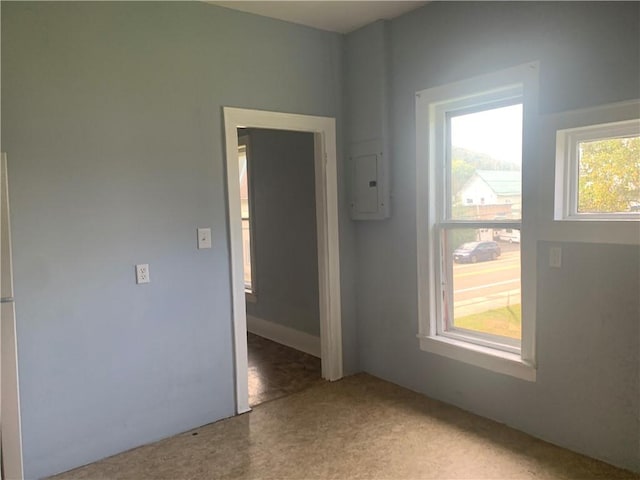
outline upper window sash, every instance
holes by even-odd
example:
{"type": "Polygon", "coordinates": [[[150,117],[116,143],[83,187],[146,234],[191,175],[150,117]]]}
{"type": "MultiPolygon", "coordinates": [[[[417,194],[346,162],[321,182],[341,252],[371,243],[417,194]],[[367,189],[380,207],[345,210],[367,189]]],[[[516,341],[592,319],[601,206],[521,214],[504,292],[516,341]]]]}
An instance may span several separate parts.
{"type": "Polygon", "coordinates": [[[450,136],[451,132],[450,123],[452,117],[513,105],[523,101],[523,84],[517,83],[490,90],[481,94],[467,95],[463,97],[431,104],[429,115],[433,132],[434,146],[434,164],[432,168],[439,181],[435,182],[437,199],[436,212],[436,222],[452,221],[451,166],[450,136]]]}
{"type": "Polygon", "coordinates": [[[444,189],[445,200],[444,221],[459,221],[454,218],[452,201],[454,194],[452,190],[453,184],[453,166],[452,119],[462,116],[522,104],[523,100],[522,95],[522,85],[512,87],[508,87],[503,91],[506,98],[502,98],[498,100],[492,101],[493,93],[486,96],[484,94],[477,97],[475,106],[464,108],[449,108],[444,112],[445,118],[445,134],[446,138],[444,156],[444,173],[445,177],[442,186],[444,189]]]}

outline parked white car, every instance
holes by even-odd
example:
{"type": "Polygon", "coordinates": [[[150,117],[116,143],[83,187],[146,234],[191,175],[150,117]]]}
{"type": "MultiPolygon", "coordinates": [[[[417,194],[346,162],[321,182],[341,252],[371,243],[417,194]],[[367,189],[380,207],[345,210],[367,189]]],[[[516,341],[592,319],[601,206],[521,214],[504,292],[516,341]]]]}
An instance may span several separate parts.
{"type": "Polygon", "coordinates": [[[505,241],[511,243],[520,243],[520,237],[521,233],[520,230],[512,229],[500,229],[498,230],[494,230],[493,234],[494,240],[505,241]]]}

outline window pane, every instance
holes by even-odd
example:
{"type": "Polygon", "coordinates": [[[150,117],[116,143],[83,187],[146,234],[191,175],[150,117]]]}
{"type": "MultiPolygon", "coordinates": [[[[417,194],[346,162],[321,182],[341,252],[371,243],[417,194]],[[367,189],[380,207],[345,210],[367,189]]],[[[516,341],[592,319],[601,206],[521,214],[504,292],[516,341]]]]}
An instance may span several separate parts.
{"type": "Polygon", "coordinates": [[[243,253],[243,257],[244,277],[245,289],[251,291],[252,289],[252,280],[251,273],[252,275],[251,260],[251,244],[250,225],[248,219],[242,219],[242,235],[243,253]]]}
{"type": "Polygon", "coordinates": [[[463,114],[457,114],[449,116],[449,139],[448,152],[450,173],[449,190],[451,197],[450,219],[466,220],[521,219],[522,117],[522,103],[503,107],[463,114]]]}
{"type": "Polygon", "coordinates": [[[448,288],[444,290],[453,298],[445,298],[446,312],[451,312],[450,316],[446,313],[446,327],[467,330],[516,339],[521,339],[521,282],[520,259],[520,231],[508,229],[450,229],[445,232],[445,265],[448,288]]]}
{"type": "Polygon", "coordinates": [[[640,136],[623,138],[613,138],[594,141],[587,141],[578,143],[579,172],[578,187],[578,213],[623,213],[640,211],[640,136]]]}
{"type": "Polygon", "coordinates": [[[248,165],[246,153],[246,146],[240,145],[238,151],[239,170],[240,192],[241,208],[242,230],[243,260],[245,291],[253,291],[252,280],[251,247],[250,215],[249,202],[248,173],[248,165]]]}
{"type": "Polygon", "coordinates": [[[239,162],[240,197],[241,201],[241,216],[244,220],[249,218],[249,203],[248,182],[247,167],[246,146],[239,146],[238,156],[239,162]]]}

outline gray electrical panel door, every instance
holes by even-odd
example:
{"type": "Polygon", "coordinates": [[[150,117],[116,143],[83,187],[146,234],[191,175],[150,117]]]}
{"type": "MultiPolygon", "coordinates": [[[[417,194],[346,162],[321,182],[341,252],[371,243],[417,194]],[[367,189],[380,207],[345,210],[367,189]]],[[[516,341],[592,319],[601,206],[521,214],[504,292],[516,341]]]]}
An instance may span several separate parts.
{"type": "Polygon", "coordinates": [[[389,204],[388,165],[383,152],[382,143],[379,139],[357,143],[352,145],[349,161],[349,179],[350,210],[351,218],[355,220],[381,220],[389,217],[389,204]]]}
{"type": "Polygon", "coordinates": [[[374,154],[353,157],[354,179],[354,198],[355,202],[354,207],[357,213],[361,214],[366,213],[376,213],[378,210],[378,174],[377,170],[378,156],[374,154]]]}

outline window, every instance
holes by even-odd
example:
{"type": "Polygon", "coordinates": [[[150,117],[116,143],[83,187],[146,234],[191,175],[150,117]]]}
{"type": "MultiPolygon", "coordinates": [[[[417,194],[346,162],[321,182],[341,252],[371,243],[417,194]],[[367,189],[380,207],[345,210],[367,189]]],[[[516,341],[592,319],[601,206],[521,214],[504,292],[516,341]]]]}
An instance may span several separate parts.
{"type": "Polygon", "coordinates": [[[640,220],[640,119],[561,130],[557,131],[556,201],[555,216],[556,220],[640,220]]]}
{"type": "Polygon", "coordinates": [[[240,192],[241,208],[242,234],[244,276],[245,292],[249,300],[255,299],[256,290],[255,281],[253,245],[253,237],[252,200],[250,195],[251,187],[251,179],[249,174],[250,164],[249,157],[248,138],[245,134],[238,137],[238,154],[239,170],[240,192]]]}
{"type": "Polygon", "coordinates": [[[535,379],[533,343],[533,329],[524,323],[522,295],[520,233],[522,229],[522,186],[524,109],[530,85],[538,66],[531,64],[490,75],[427,90],[417,93],[416,118],[418,199],[419,336],[422,349],[504,373],[531,380],[535,379]],[[470,204],[468,198],[478,199],[470,204]]]}

